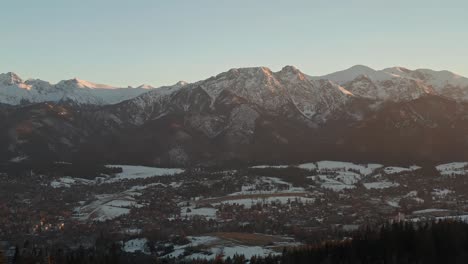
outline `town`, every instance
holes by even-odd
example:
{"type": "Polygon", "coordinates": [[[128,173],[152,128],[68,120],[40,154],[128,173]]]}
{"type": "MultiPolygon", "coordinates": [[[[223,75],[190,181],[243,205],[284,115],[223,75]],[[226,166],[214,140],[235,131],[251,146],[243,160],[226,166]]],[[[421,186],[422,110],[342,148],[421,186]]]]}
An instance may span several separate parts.
{"type": "Polygon", "coordinates": [[[101,245],[114,245],[123,254],[145,258],[162,258],[179,260],[202,259],[213,259],[220,255],[226,257],[243,254],[247,257],[277,255],[286,247],[293,247],[333,239],[343,239],[358,230],[394,221],[407,221],[416,222],[434,219],[468,219],[468,163],[459,162],[435,165],[387,166],[379,164],[360,164],[332,161],[320,161],[291,165],[262,165],[222,170],[210,168],[158,168],[141,166],[115,165],[95,166],[94,173],[84,172],[80,177],[75,165],[58,161],[46,171],[38,169],[24,170],[10,170],[0,173],[0,248],[4,256],[47,259],[60,253],[97,248],[101,245]]]}

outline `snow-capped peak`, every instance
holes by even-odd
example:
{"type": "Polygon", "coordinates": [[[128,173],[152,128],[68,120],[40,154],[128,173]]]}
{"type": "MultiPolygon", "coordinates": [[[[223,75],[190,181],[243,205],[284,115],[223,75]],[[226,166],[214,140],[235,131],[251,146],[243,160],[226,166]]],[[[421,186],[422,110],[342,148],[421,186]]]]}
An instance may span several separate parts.
{"type": "Polygon", "coordinates": [[[177,86],[181,87],[186,85],[190,83],[187,82],[182,80],[180,81],[179,81],[174,85],[177,86]]]}
{"type": "Polygon", "coordinates": [[[68,86],[72,88],[81,88],[100,89],[115,89],[116,87],[104,84],[99,84],[76,78],[69,80],[65,80],[58,83],[59,86],[60,84],[68,86]]]}
{"type": "Polygon", "coordinates": [[[280,72],[289,72],[296,73],[300,72],[295,66],[289,65],[287,65],[283,67],[280,72]]]}
{"type": "Polygon", "coordinates": [[[219,106],[229,102],[230,106],[238,110],[249,108],[249,116],[257,106],[272,113],[286,112],[300,113],[302,117],[318,122],[323,122],[333,113],[343,106],[353,97],[352,93],[340,86],[328,80],[313,81],[293,66],[286,66],[281,71],[273,72],[268,68],[264,67],[234,68],[210,78],[190,84],[180,83],[173,86],[157,88],[123,104],[124,109],[135,109],[131,116],[134,122],[140,124],[150,118],[159,118],[167,113],[168,109],[172,108],[187,111],[193,111],[193,109],[203,109],[207,106],[214,110],[219,106]],[[179,84],[185,84],[182,88],[179,84]]]}
{"type": "Polygon", "coordinates": [[[13,85],[17,85],[23,83],[23,80],[16,74],[12,72],[7,72],[9,73],[4,73],[0,74],[0,84],[2,84],[8,86],[13,85]]]}
{"type": "Polygon", "coordinates": [[[143,84],[139,86],[136,88],[145,89],[151,89],[156,88],[152,86],[147,84],[143,84]]]}
{"type": "Polygon", "coordinates": [[[291,80],[297,80],[302,81],[306,79],[306,77],[300,70],[293,66],[288,65],[284,67],[277,73],[277,74],[281,76],[285,76],[285,77],[290,79],[291,80]]]}
{"type": "Polygon", "coordinates": [[[436,71],[425,69],[411,70],[400,66],[387,68],[380,70],[375,70],[366,66],[357,65],[348,69],[322,76],[310,77],[311,80],[326,79],[331,80],[341,85],[355,95],[374,99],[398,101],[415,99],[424,94],[435,94],[452,98],[456,100],[468,100],[468,79],[448,71],[436,71]]]}
{"type": "Polygon", "coordinates": [[[360,76],[365,76],[370,79],[376,81],[380,81],[390,79],[393,77],[388,73],[380,71],[377,71],[369,67],[361,65],[356,65],[344,70],[340,71],[326,75],[322,76],[313,76],[309,78],[316,80],[323,79],[327,79],[337,83],[341,85],[345,83],[349,82],[355,79],[360,76]]]}
{"type": "MultiPolygon", "coordinates": [[[[275,109],[282,104],[290,101],[287,97],[297,93],[293,101],[299,102],[298,97],[302,96],[311,102],[317,103],[318,98],[327,98],[327,102],[339,103],[346,101],[348,97],[363,97],[371,99],[397,101],[414,99],[424,94],[432,94],[444,96],[457,100],[468,100],[468,79],[464,77],[448,71],[436,71],[428,69],[411,70],[400,66],[378,70],[362,65],[356,65],[344,70],[322,76],[316,76],[312,77],[304,74],[296,67],[287,65],[275,73],[266,67],[235,68],[205,80],[190,84],[184,81],[179,81],[174,85],[157,89],[150,85],[144,84],[136,88],[118,88],[108,85],[95,83],[76,78],[62,81],[56,84],[51,84],[45,81],[34,79],[24,81],[16,74],[11,72],[0,74],[0,103],[15,104],[22,102],[36,102],[70,100],[81,103],[110,104],[133,98],[151,89],[157,97],[167,95],[184,87],[184,89],[200,88],[206,91],[213,103],[223,91],[228,91],[237,96],[264,106],[269,109],[275,109]],[[336,102],[332,102],[331,97],[339,98],[336,102]]],[[[301,103],[309,105],[306,101],[301,103]]]]}
{"type": "Polygon", "coordinates": [[[143,89],[132,89],[124,88],[120,89],[107,85],[94,83],[76,78],[68,80],[64,80],[54,84],[38,79],[30,79],[24,82],[19,76],[12,72],[0,74],[0,103],[16,105],[26,102],[32,103],[47,102],[70,101],[80,104],[112,104],[136,97],[146,91],[143,89]]]}
{"type": "Polygon", "coordinates": [[[231,79],[236,78],[250,78],[254,77],[267,78],[271,78],[273,73],[269,68],[261,66],[263,67],[255,67],[235,68],[231,69],[228,71],[220,74],[215,77],[223,76],[226,76],[231,79]]]}

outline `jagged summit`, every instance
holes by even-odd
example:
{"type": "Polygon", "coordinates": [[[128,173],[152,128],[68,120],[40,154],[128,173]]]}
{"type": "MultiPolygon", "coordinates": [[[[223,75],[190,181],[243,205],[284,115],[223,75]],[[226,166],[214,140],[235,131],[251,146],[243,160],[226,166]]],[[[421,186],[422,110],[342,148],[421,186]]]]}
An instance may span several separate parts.
{"type": "Polygon", "coordinates": [[[275,73],[279,74],[297,75],[302,75],[304,74],[297,68],[295,66],[288,65],[286,66],[285,66],[279,71],[275,73]]]}
{"type": "Polygon", "coordinates": [[[248,76],[267,77],[271,76],[274,73],[267,67],[262,66],[258,67],[251,67],[237,68],[233,68],[229,70],[218,75],[216,76],[222,76],[226,75],[230,78],[236,78],[240,76],[244,77],[248,76]]]}
{"type": "Polygon", "coordinates": [[[285,65],[280,71],[274,72],[268,67],[262,66],[255,67],[251,67],[233,68],[224,73],[220,73],[223,74],[244,74],[255,75],[272,76],[273,74],[284,73],[302,73],[299,69],[294,66],[290,65],[285,65]]]}
{"type": "Polygon", "coordinates": [[[295,66],[289,65],[284,66],[281,70],[283,72],[295,72],[299,71],[295,66]]]}
{"type": "Polygon", "coordinates": [[[298,82],[302,82],[309,79],[308,78],[308,77],[298,69],[294,66],[293,66],[288,65],[284,67],[279,71],[275,74],[278,76],[282,79],[286,79],[289,81],[298,82]]]}
{"type": "Polygon", "coordinates": [[[6,72],[8,73],[4,73],[0,74],[0,84],[7,85],[7,86],[21,84],[19,83],[23,83],[23,81],[16,73],[10,72],[6,72]]]}
{"type": "Polygon", "coordinates": [[[0,74],[0,103],[15,104],[26,101],[31,102],[53,101],[60,100],[64,98],[81,103],[94,103],[103,104],[114,103],[133,98],[143,93],[152,91],[167,94],[180,88],[192,89],[201,88],[211,97],[214,102],[223,91],[228,91],[242,98],[255,98],[259,102],[270,104],[271,108],[283,104],[291,93],[297,93],[302,90],[313,103],[318,99],[311,100],[312,96],[319,97],[329,92],[333,94],[326,97],[328,101],[335,96],[350,95],[378,100],[402,101],[411,100],[425,94],[438,95],[460,101],[468,100],[468,79],[464,77],[449,71],[438,71],[427,69],[421,69],[413,70],[399,66],[376,70],[364,65],[355,65],[347,69],[321,76],[308,76],[294,66],[288,65],[275,72],[264,66],[256,67],[234,68],[207,79],[190,84],[184,81],[180,81],[163,89],[155,89],[150,85],[144,84],[134,88],[118,88],[109,85],[95,83],[77,78],[61,81],[56,84],[52,84],[38,79],[24,81],[16,74],[12,72],[0,74]]]}

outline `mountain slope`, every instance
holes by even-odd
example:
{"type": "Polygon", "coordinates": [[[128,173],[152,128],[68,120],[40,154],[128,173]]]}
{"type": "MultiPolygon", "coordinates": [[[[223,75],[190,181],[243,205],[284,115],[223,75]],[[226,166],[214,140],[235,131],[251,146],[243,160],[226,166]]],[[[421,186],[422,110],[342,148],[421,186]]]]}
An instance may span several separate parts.
{"type": "Polygon", "coordinates": [[[199,113],[206,112],[218,113],[223,116],[225,111],[230,111],[238,105],[248,105],[252,108],[260,108],[271,113],[277,114],[300,113],[304,118],[317,121],[322,121],[333,112],[341,108],[353,95],[339,86],[327,81],[310,81],[303,73],[291,66],[287,66],[280,71],[275,73],[266,67],[233,69],[205,80],[190,84],[177,84],[173,86],[155,89],[134,99],[118,104],[115,110],[120,113],[127,114],[127,120],[136,124],[141,124],[150,119],[157,119],[171,111],[199,113]]]}
{"type": "MultiPolygon", "coordinates": [[[[165,166],[188,166],[233,164],[298,162],[329,159],[385,163],[389,162],[400,163],[420,161],[438,162],[468,159],[468,103],[461,100],[453,100],[446,93],[447,86],[436,85],[445,82],[435,73],[429,73],[432,77],[401,68],[389,68],[376,73],[372,69],[357,67],[351,72],[327,79],[310,78],[291,65],[277,72],[264,67],[232,69],[202,81],[188,84],[181,82],[175,85],[152,89],[131,99],[114,104],[77,104],[76,101],[92,100],[81,92],[72,100],[11,106],[0,104],[0,144],[8,146],[0,150],[0,162],[48,160],[53,161],[61,160],[124,164],[132,163],[165,166]],[[363,69],[368,75],[356,73],[363,69]],[[387,80],[381,76],[391,76],[387,80]]],[[[28,90],[28,84],[38,93],[52,94],[53,89],[79,91],[114,91],[114,89],[85,88],[89,85],[77,80],[64,81],[59,86],[36,80],[23,81],[13,75],[3,76],[2,86],[28,90]]],[[[463,80],[455,77],[450,82],[462,91],[463,80]]]]}

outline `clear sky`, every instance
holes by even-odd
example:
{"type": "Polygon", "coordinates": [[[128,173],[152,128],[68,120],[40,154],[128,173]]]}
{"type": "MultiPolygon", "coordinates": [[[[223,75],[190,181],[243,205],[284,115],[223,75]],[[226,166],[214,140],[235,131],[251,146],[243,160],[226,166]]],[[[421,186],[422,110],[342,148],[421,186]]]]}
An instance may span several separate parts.
{"type": "Polygon", "coordinates": [[[6,0],[1,2],[0,29],[0,72],[14,71],[24,78],[38,78],[54,82],[75,77],[95,82],[121,86],[134,85],[145,83],[157,86],[175,83],[180,80],[195,81],[206,78],[235,67],[266,66],[276,71],[287,65],[294,65],[309,75],[320,75],[343,69],[356,64],[362,64],[378,69],[393,66],[402,66],[412,69],[418,68],[447,69],[468,77],[468,1],[395,0],[389,1],[371,0],[365,1],[341,0],[312,1],[214,0],[210,1],[198,0],[82,0],[78,1],[66,0],[6,0]]]}

